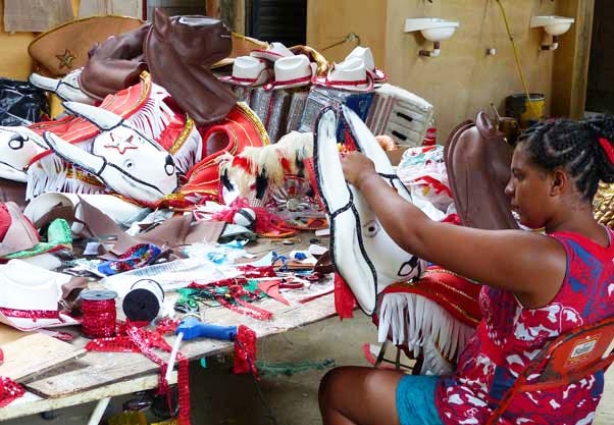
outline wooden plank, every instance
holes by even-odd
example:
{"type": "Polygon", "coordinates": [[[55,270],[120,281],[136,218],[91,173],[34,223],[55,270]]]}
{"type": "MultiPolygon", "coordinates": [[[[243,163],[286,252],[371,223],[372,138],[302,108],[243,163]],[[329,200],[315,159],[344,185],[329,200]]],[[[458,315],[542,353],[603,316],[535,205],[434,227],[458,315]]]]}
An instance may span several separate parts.
{"type": "Polygon", "coordinates": [[[0,345],[4,354],[4,362],[0,367],[0,376],[6,376],[18,382],[23,383],[74,360],[84,355],[86,350],[76,347],[68,343],[38,332],[22,332],[0,324],[0,345]]]}
{"type": "MultiPolygon", "coordinates": [[[[121,381],[126,381],[148,373],[156,373],[159,367],[140,354],[128,353],[88,353],[82,362],[75,362],[40,378],[28,384],[28,389],[39,395],[54,398],[70,396],[83,391],[87,391],[121,381]]],[[[205,321],[224,326],[242,324],[254,330],[260,338],[283,332],[330,317],[334,314],[333,296],[329,294],[304,304],[293,302],[288,306],[271,299],[259,301],[258,306],[272,312],[273,320],[266,322],[257,320],[221,307],[210,308],[205,311],[205,321]]],[[[210,356],[225,352],[229,352],[234,348],[231,342],[206,339],[185,342],[180,349],[182,353],[192,359],[210,356]]],[[[308,234],[297,237],[296,245],[285,245],[281,242],[278,247],[276,241],[269,241],[258,245],[256,250],[269,251],[262,245],[270,244],[279,248],[279,252],[286,252],[292,249],[302,249],[309,240],[308,234]]],[[[319,293],[333,288],[330,280],[300,294],[308,297],[310,292],[319,293]]],[[[168,341],[172,345],[175,337],[169,337],[168,341]]],[[[169,298],[176,297],[176,294],[168,294],[169,298]]],[[[161,353],[163,358],[169,354],[161,353]]],[[[82,340],[76,344],[83,344],[82,340]]]]}
{"type": "MultiPolygon", "coordinates": [[[[63,408],[96,401],[107,397],[111,397],[134,393],[140,391],[152,389],[157,387],[159,382],[158,374],[152,374],[88,391],[78,393],[71,396],[60,398],[54,398],[44,399],[32,393],[27,393],[21,398],[11,403],[9,407],[0,408],[0,421],[56,410],[63,408]]],[[[172,384],[176,383],[176,374],[172,374],[169,383],[172,384]]]]}

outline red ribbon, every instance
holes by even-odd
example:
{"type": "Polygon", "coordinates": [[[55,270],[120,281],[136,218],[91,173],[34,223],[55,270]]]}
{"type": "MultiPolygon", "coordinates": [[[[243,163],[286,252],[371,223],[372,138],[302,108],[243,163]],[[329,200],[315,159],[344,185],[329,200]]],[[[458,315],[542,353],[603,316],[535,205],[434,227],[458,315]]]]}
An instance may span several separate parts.
{"type": "Polygon", "coordinates": [[[599,142],[606,154],[610,163],[614,165],[614,148],[611,143],[607,138],[599,137],[599,142]]]}

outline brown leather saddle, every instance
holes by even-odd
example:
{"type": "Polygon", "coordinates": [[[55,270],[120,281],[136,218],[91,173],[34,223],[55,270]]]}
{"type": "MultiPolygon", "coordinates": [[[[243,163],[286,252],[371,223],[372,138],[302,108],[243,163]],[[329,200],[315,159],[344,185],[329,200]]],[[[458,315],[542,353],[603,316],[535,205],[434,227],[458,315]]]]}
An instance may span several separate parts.
{"type": "Polygon", "coordinates": [[[158,7],[154,14],[153,24],[144,24],[139,28],[109,39],[91,50],[89,59],[80,76],[80,87],[90,96],[101,99],[137,83],[139,74],[147,68],[152,76],[152,80],[166,89],[180,108],[192,118],[197,125],[206,125],[223,119],[236,103],[236,97],[228,86],[217,79],[210,69],[213,64],[228,56],[232,49],[231,33],[220,20],[198,15],[190,15],[169,17],[158,7]]]}
{"type": "Polygon", "coordinates": [[[509,200],[503,191],[510,178],[511,150],[506,141],[504,134],[498,131],[486,113],[482,111],[477,114],[475,121],[466,121],[457,126],[449,136],[444,149],[444,159],[453,196],[461,223],[465,226],[484,229],[517,229],[518,225],[511,212],[509,200]]]}

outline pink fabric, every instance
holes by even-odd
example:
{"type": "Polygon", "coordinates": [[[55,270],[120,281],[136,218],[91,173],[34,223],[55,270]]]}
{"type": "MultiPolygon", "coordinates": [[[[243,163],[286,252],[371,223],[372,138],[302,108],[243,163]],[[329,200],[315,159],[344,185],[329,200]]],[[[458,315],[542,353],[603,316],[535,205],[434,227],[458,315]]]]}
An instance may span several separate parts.
{"type": "MultiPolygon", "coordinates": [[[[480,305],[484,316],[475,335],[461,355],[455,376],[439,380],[436,399],[438,411],[444,424],[448,425],[485,423],[492,410],[520,372],[524,369],[547,342],[578,326],[594,323],[611,315],[614,310],[614,293],[612,286],[614,279],[614,245],[604,248],[577,234],[563,232],[551,235],[564,245],[567,254],[568,268],[561,290],[549,305],[538,309],[524,309],[511,292],[484,286],[480,295],[480,305]]],[[[590,424],[603,390],[603,371],[576,383],[551,390],[517,394],[499,423],[504,425],[521,424],[544,425],[548,424],[571,425],[590,424]]],[[[612,242],[613,231],[607,229],[612,242]]]]}

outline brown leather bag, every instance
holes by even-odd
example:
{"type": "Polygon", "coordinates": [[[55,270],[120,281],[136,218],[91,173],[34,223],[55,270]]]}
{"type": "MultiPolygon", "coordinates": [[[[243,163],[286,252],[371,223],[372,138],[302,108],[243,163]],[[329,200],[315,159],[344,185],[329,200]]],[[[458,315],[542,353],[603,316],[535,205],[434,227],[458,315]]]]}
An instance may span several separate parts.
{"type": "Polygon", "coordinates": [[[477,114],[475,122],[465,121],[455,128],[448,139],[444,151],[444,159],[453,196],[461,223],[466,226],[484,229],[516,229],[518,225],[511,212],[509,200],[504,191],[510,177],[511,151],[503,134],[497,130],[486,113],[482,111],[477,114]]]}

